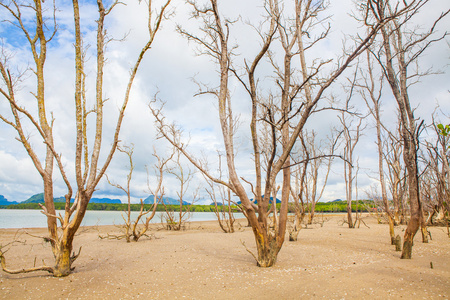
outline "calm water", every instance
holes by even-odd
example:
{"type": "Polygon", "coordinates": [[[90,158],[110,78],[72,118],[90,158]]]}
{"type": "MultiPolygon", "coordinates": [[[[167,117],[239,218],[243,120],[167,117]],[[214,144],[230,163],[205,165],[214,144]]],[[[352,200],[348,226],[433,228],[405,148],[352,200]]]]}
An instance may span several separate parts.
{"type": "MultiPolygon", "coordinates": [[[[46,216],[41,213],[40,210],[26,210],[4,209],[0,209],[0,228],[22,228],[47,227],[46,216]]],[[[108,225],[118,225],[124,223],[120,211],[87,211],[81,226],[108,225]]],[[[205,221],[216,220],[216,215],[212,212],[197,212],[191,214],[189,221],[205,221]]],[[[161,212],[157,212],[152,221],[152,223],[157,223],[161,222],[161,212]]],[[[239,218],[244,218],[243,214],[237,212],[234,217],[239,218]]],[[[139,212],[132,212],[131,217],[136,218],[139,212]]],[[[64,211],[60,211],[62,215],[64,211]]]]}

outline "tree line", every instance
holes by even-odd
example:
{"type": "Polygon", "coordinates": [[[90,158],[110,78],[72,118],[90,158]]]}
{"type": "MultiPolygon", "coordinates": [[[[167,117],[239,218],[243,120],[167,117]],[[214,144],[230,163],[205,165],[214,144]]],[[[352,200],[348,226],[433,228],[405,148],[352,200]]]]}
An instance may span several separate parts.
{"type": "MultiPolygon", "coordinates": [[[[336,201],[328,203],[321,202],[315,203],[315,211],[318,212],[328,213],[341,212],[347,212],[347,201],[336,201]]],[[[126,204],[104,203],[89,203],[86,210],[101,211],[127,211],[128,205],[126,204]]],[[[374,202],[370,200],[359,200],[352,203],[352,212],[362,211],[365,212],[374,212],[377,208],[374,202]]],[[[0,209],[41,209],[41,206],[37,203],[25,203],[27,204],[5,205],[0,205],[0,209]]],[[[190,209],[191,212],[216,212],[216,209],[215,205],[193,205],[190,209]]],[[[164,212],[166,209],[174,211],[180,210],[180,205],[165,205],[158,204],[155,211],[164,212]]],[[[138,204],[131,204],[130,209],[133,211],[140,211],[142,205],[138,204]]],[[[65,205],[64,203],[55,203],[55,210],[63,210],[65,205]]],[[[218,205],[218,211],[221,212],[227,209],[227,205],[218,205]]],[[[239,212],[241,211],[238,206],[231,205],[232,212],[239,212]]],[[[294,205],[290,205],[288,209],[289,213],[295,213],[295,209],[294,205]]],[[[152,204],[144,204],[144,210],[148,210],[152,208],[152,204]]],[[[185,212],[189,209],[185,206],[181,206],[181,207],[185,212]]],[[[311,204],[305,210],[311,210],[311,204]]],[[[277,204],[279,210],[281,204],[277,204]]]]}

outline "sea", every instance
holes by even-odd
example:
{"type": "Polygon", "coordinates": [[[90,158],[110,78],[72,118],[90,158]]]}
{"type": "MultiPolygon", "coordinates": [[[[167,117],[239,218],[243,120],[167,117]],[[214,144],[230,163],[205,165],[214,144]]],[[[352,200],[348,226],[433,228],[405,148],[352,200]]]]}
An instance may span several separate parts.
{"type": "MultiPolygon", "coordinates": [[[[0,209],[0,228],[34,228],[47,227],[46,217],[40,210],[0,209]]],[[[81,226],[112,225],[120,225],[125,223],[122,217],[123,212],[119,211],[95,211],[87,210],[81,226]]],[[[214,212],[194,212],[190,214],[188,222],[199,221],[209,221],[218,220],[214,212]]],[[[151,222],[152,223],[159,223],[164,221],[164,212],[157,212],[151,222]]],[[[137,217],[139,212],[131,212],[131,218],[134,219],[137,217]]],[[[243,213],[235,213],[235,218],[244,218],[243,213]]],[[[64,211],[57,211],[57,215],[59,212],[63,216],[64,211]]]]}

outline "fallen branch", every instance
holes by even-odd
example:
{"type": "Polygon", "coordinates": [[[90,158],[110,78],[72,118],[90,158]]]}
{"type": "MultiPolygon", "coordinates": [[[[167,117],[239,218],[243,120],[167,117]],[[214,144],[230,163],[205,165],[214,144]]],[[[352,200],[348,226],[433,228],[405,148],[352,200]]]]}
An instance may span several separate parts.
{"type": "MultiPolygon", "coordinates": [[[[3,252],[0,248],[0,260],[2,268],[3,271],[10,274],[15,274],[28,273],[38,271],[46,271],[52,274],[54,273],[54,271],[53,267],[46,266],[44,262],[43,263],[44,265],[39,267],[35,267],[26,269],[22,269],[12,270],[7,268],[6,264],[6,260],[3,252]]],[[[78,257],[78,256],[79,255],[75,256],[78,257]]]]}

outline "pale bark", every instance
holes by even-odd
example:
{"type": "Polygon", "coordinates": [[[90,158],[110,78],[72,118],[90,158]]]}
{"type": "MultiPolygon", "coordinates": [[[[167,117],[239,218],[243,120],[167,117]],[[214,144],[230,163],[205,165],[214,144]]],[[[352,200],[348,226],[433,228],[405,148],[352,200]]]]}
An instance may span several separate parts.
{"type": "Polygon", "coordinates": [[[395,3],[391,5],[390,1],[382,2],[369,1],[372,16],[377,20],[386,18],[391,19],[381,28],[383,52],[373,53],[383,70],[399,109],[401,124],[401,134],[403,142],[403,158],[407,173],[407,178],[411,217],[405,232],[401,258],[411,258],[412,254],[413,239],[423,221],[422,207],[420,199],[419,174],[417,158],[418,140],[418,126],[410,102],[408,90],[410,74],[408,76],[408,66],[418,58],[428,47],[432,43],[442,39],[446,35],[436,38],[432,37],[436,25],[449,11],[444,12],[434,22],[429,31],[422,34],[416,33],[405,38],[403,31],[404,26],[413,15],[418,13],[420,8],[429,1],[426,0],[400,4],[395,3]],[[406,13],[395,17],[391,17],[401,11],[406,13]]]}
{"type": "Polygon", "coordinates": [[[160,203],[164,206],[165,210],[165,216],[166,228],[169,230],[174,230],[178,231],[186,228],[186,224],[190,217],[190,209],[195,203],[198,199],[198,193],[199,187],[193,193],[190,204],[184,204],[187,191],[195,173],[188,168],[182,165],[181,160],[181,152],[174,149],[174,151],[176,158],[172,159],[175,166],[171,168],[167,168],[167,172],[171,174],[175,177],[179,184],[179,189],[177,192],[177,196],[179,203],[179,208],[178,213],[168,208],[163,198],[160,203]]]}
{"type": "Polygon", "coordinates": [[[387,138],[385,147],[383,147],[384,153],[384,158],[387,164],[388,168],[388,176],[389,188],[392,196],[394,208],[394,219],[397,224],[404,224],[406,217],[406,205],[405,196],[407,187],[406,184],[406,174],[404,166],[401,163],[402,149],[400,139],[391,134],[391,132],[387,138]]]}
{"type": "Polygon", "coordinates": [[[109,184],[123,191],[127,196],[127,210],[122,214],[125,224],[120,226],[124,230],[124,235],[113,235],[109,234],[106,236],[98,236],[101,238],[116,239],[120,239],[124,238],[128,243],[132,241],[137,242],[143,236],[147,236],[146,234],[149,229],[150,222],[155,215],[157,206],[164,196],[163,177],[166,165],[173,157],[174,153],[167,159],[162,159],[157,155],[155,149],[153,156],[155,156],[158,161],[155,165],[155,170],[157,178],[157,183],[156,188],[153,192],[150,188],[150,184],[148,183],[150,193],[154,196],[154,202],[150,208],[146,210],[142,199],[140,199],[140,210],[138,215],[135,220],[131,220],[131,196],[130,185],[134,168],[134,165],[132,157],[134,149],[134,146],[118,146],[118,150],[128,156],[129,163],[130,165],[127,177],[126,187],[110,181],[109,176],[105,173],[106,178],[109,184]],[[145,220],[141,226],[141,220],[145,219],[145,220]]]}
{"type": "MultiPolygon", "coordinates": [[[[151,2],[148,2],[149,16],[149,39],[139,55],[129,77],[127,88],[117,121],[108,155],[101,166],[99,163],[102,140],[103,114],[103,68],[105,60],[104,53],[107,41],[106,37],[105,18],[119,2],[114,0],[108,7],[104,6],[102,0],[97,1],[99,17],[97,21],[97,43],[96,98],[95,109],[91,112],[95,114],[96,122],[94,139],[92,149],[88,149],[88,145],[86,120],[89,114],[86,108],[86,91],[85,87],[86,75],[84,70],[85,54],[81,31],[81,25],[80,7],[77,0],[72,1],[74,27],[75,69],[75,113],[76,123],[75,170],[76,183],[75,202],[71,203],[73,190],[60,155],[54,147],[52,127],[54,119],[49,122],[47,118],[48,103],[46,103],[44,86],[45,80],[44,67],[47,51],[47,45],[56,34],[57,25],[55,14],[53,19],[53,24],[49,24],[43,13],[48,7],[43,7],[46,3],[40,0],[35,0],[31,5],[22,5],[15,1],[8,4],[0,3],[0,7],[11,16],[11,23],[21,29],[31,49],[31,53],[34,59],[35,74],[37,81],[35,96],[37,101],[38,117],[36,118],[29,112],[33,109],[21,107],[17,104],[19,100],[15,98],[15,87],[9,70],[3,60],[0,64],[0,71],[7,88],[0,91],[9,103],[14,120],[10,121],[4,116],[0,114],[2,120],[13,127],[19,134],[20,140],[41,176],[43,180],[45,204],[42,208],[47,220],[49,235],[55,260],[55,265],[46,270],[56,276],[68,276],[73,269],[72,265],[79,254],[72,254],[73,240],[85,214],[87,206],[97,185],[108,167],[115,152],[119,139],[119,134],[132,85],[142,59],[152,43],[163,18],[164,12],[171,0],[167,0],[157,15],[154,24],[150,22],[152,13],[151,2]],[[56,216],[53,201],[53,166],[55,162],[67,188],[66,201],[63,215],[56,216]],[[45,159],[41,162],[31,145],[25,133],[24,127],[20,120],[23,116],[27,118],[38,132],[47,149],[45,159]],[[36,27],[36,33],[32,33],[24,23],[22,10],[32,10],[35,16],[33,21],[36,27]],[[48,36],[48,28],[53,28],[48,36]],[[92,153],[89,160],[88,152],[92,153]],[[57,221],[60,223],[59,232],[57,221]]],[[[48,4],[56,15],[56,8],[48,4]]],[[[4,264],[2,259],[3,270],[8,270],[4,264]]],[[[35,268],[22,270],[26,272],[35,268]]]]}
{"type": "MultiPolygon", "coordinates": [[[[205,189],[208,194],[213,202],[214,206],[214,212],[217,218],[220,227],[224,233],[234,233],[235,231],[234,225],[235,219],[233,212],[232,205],[239,207],[231,198],[231,191],[230,189],[220,185],[218,187],[218,193],[216,190],[216,184],[210,180],[209,181],[206,177],[206,181],[209,187],[205,189]],[[219,202],[218,200],[217,193],[219,194],[219,202]]],[[[222,178],[223,174],[222,167],[222,158],[220,153],[219,156],[219,178],[222,178]]]]}
{"type": "MultiPolygon", "coordinates": [[[[211,56],[219,67],[220,80],[219,87],[215,90],[202,91],[198,94],[214,95],[217,99],[220,123],[226,156],[228,175],[228,180],[222,180],[211,175],[201,163],[189,154],[185,146],[179,140],[173,126],[167,125],[160,109],[150,107],[155,118],[160,133],[176,147],[210,180],[228,187],[241,200],[243,208],[253,231],[257,248],[257,266],[268,267],[273,265],[284,242],[286,226],[288,201],[290,192],[290,154],[309,117],[323,98],[323,94],[351,63],[358,56],[369,46],[385,21],[377,22],[369,33],[346,54],[334,70],[325,78],[320,78],[320,83],[314,91],[308,89],[311,94],[309,99],[294,108],[289,105],[303,93],[303,89],[309,86],[312,79],[321,71],[323,66],[331,61],[323,61],[311,67],[311,73],[307,72],[307,67],[302,66],[302,71],[306,78],[296,83],[291,75],[293,71],[291,60],[294,55],[312,48],[315,43],[326,37],[328,30],[324,31],[323,35],[312,41],[307,47],[297,43],[298,39],[307,39],[306,33],[310,27],[320,21],[317,13],[323,9],[324,5],[310,1],[295,1],[296,12],[295,21],[291,24],[289,18],[284,18],[277,1],[273,0],[267,2],[268,17],[270,24],[268,32],[259,34],[263,39],[263,45],[250,66],[245,69],[249,78],[249,83],[244,82],[231,66],[231,56],[234,48],[229,48],[230,22],[221,16],[217,0],[210,0],[208,6],[199,6],[196,1],[188,0],[194,11],[193,16],[204,22],[201,30],[205,37],[199,37],[178,27],[179,32],[202,47],[204,54],[211,56]],[[242,182],[251,182],[240,178],[235,162],[234,121],[228,85],[230,70],[234,73],[249,93],[252,101],[252,113],[251,132],[255,162],[256,185],[250,184],[257,201],[257,205],[250,200],[242,182]],[[273,105],[273,94],[266,97],[257,96],[257,81],[254,76],[256,68],[261,60],[266,55],[276,33],[284,52],[283,67],[277,68],[275,63],[271,63],[276,69],[280,89],[279,106],[273,105]],[[262,163],[260,159],[261,137],[256,127],[259,114],[270,130],[268,135],[270,143],[267,145],[268,157],[265,168],[266,176],[264,188],[262,181],[262,163]],[[278,214],[275,207],[270,207],[270,195],[277,190],[275,181],[279,172],[283,173],[281,208],[278,214]],[[277,221],[272,230],[269,225],[269,219],[277,221]],[[285,28],[294,28],[291,32],[285,28]],[[297,44],[296,50],[291,50],[297,44]]],[[[273,62],[275,58],[269,55],[273,62]]]]}
{"type": "Polygon", "coordinates": [[[373,67],[369,51],[367,51],[367,77],[364,78],[364,82],[361,87],[363,88],[362,95],[368,107],[371,114],[375,120],[376,126],[376,141],[378,152],[378,170],[382,196],[382,200],[384,205],[384,210],[388,219],[389,229],[389,233],[391,241],[391,245],[394,245],[395,241],[395,235],[394,226],[395,224],[394,217],[391,211],[388,199],[385,178],[384,167],[382,133],[382,127],[380,111],[382,91],[382,87],[383,77],[377,81],[381,83],[377,92],[374,76],[373,67]],[[371,107],[370,101],[373,105],[371,107]]]}
{"type": "Polygon", "coordinates": [[[436,215],[435,221],[442,222],[448,210],[445,199],[450,199],[450,153],[449,149],[450,141],[450,136],[446,135],[440,134],[433,117],[433,124],[432,126],[436,133],[436,143],[426,142],[426,153],[421,157],[427,164],[426,173],[422,175],[422,192],[428,200],[429,209],[433,210],[432,215],[426,223],[428,224],[433,222],[433,216],[436,215]]]}
{"type": "Polygon", "coordinates": [[[307,192],[307,185],[306,180],[307,168],[310,161],[309,156],[309,151],[307,151],[305,141],[303,135],[300,135],[301,142],[303,151],[303,164],[299,165],[295,172],[295,178],[293,186],[291,189],[291,193],[294,200],[295,217],[293,226],[289,231],[289,241],[297,241],[299,232],[302,228],[302,223],[305,216],[305,211],[306,209],[304,205],[304,193],[307,192]]]}
{"type": "Polygon", "coordinates": [[[352,97],[354,86],[355,88],[356,71],[350,88],[350,92],[346,102],[346,109],[342,113],[339,119],[343,127],[344,147],[343,146],[344,169],[344,179],[346,187],[346,196],[347,204],[346,208],[347,212],[347,222],[349,228],[354,228],[357,221],[353,222],[352,211],[353,189],[355,185],[356,174],[353,174],[353,169],[356,162],[354,154],[355,148],[359,141],[361,135],[362,127],[362,118],[357,117],[357,124],[355,128],[352,123],[354,122],[348,120],[346,113],[349,109],[349,103],[352,97]]]}

